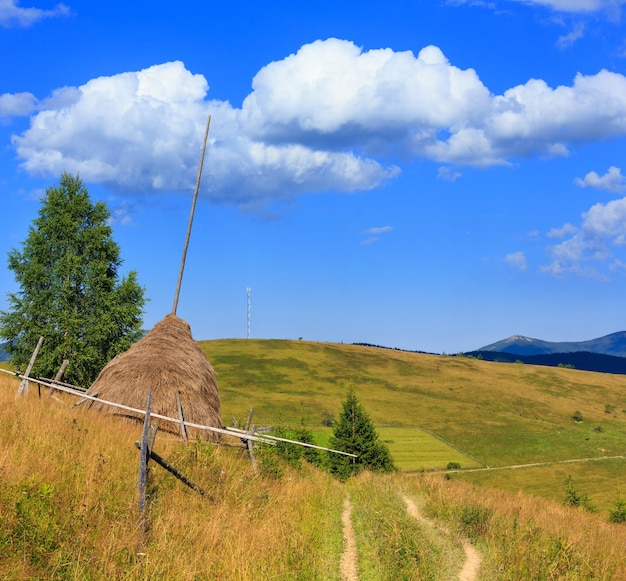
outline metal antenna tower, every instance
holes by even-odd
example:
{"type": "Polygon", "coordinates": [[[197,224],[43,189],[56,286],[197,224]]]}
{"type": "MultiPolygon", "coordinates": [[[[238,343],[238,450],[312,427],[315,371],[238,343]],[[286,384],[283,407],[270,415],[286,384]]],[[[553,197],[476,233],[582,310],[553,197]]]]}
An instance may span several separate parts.
{"type": "Polygon", "coordinates": [[[247,339],[250,339],[251,317],[251,288],[247,286],[247,339]]]}

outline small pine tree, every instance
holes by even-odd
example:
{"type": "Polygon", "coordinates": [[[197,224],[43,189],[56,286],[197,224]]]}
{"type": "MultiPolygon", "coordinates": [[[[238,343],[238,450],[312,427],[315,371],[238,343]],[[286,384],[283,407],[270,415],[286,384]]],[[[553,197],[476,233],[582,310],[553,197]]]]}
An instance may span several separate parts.
{"type": "Polygon", "coordinates": [[[104,203],[92,203],[87,190],[79,178],[63,173],[58,186],[48,188],[36,218],[20,251],[14,249],[9,254],[8,265],[21,289],[8,295],[10,310],[0,313],[0,336],[8,341],[6,348],[14,365],[20,370],[25,367],[40,336],[45,338],[32,374],[53,378],[64,360],[68,358],[67,381],[87,387],[106,363],[141,337],[141,316],[145,302],[143,289],[137,282],[135,271],[120,280],[118,270],[122,262],[119,248],[112,238],[112,230],[109,224],[110,213],[104,203]]]}
{"type": "Polygon", "coordinates": [[[566,479],[566,485],[567,489],[563,504],[574,507],[579,507],[591,512],[595,512],[595,507],[591,502],[587,494],[579,491],[574,485],[573,478],[569,475],[566,479]]]}
{"type": "Polygon", "coordinates": [[[614,508],[609,511],[609,521],[615,523],[626,523],[626,499],[619,497],[614,503],[614,508]]]}
{"type": "Polygon", "coordinates": [[[333,435],[330,439],[330,448],[358,455],[354,458],[329,452],[328,464],[331,473],[343,480],[360,472],[365,469],[381,472],[390,472],[395,470],[392,458],[386,445],[380,440],[372,422],[355,395],[354,390],[350,389],[343,404],[343,409],[335,426],[333,435]]]}

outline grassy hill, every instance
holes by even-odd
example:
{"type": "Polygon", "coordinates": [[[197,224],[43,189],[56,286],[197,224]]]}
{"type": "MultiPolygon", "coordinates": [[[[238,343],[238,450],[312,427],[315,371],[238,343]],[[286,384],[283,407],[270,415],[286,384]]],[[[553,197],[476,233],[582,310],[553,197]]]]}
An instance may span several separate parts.
{"type": "MultiPolygon", "coordinates": [[[[625,455],[626,447],[626,377],[559,368],[505,364],[455,357],[422,354],[350,345],[325,344],[294,341],[230,340],[199,342],[216,369],[222,401],[222,418],[226,423],[232,416],[245,419],[249,407],[254,407],[255,424],[304,424],[324,438],[323,422],[330,417],[337,417],[348,387],[352,385],[402,470],[445,469],[449,462],[458,462],[463,468],[494,467],[625,455]],[[581,423],[571,419],[577,410],[584,416],[581,423]]],[[[623,460],[597,460],[590,469],[589,464],[536,467],[526,470],[474,474],[470,478],[516,490],[525,488],[549,498],[563,498],[565,478],[570,474],[584,489],[593,488],[594,500],[605,509],[626,482],[622,482],[623,460]]]]}
{"type": "Polygon", "coordinates": [[[624,459],[603,459],[626,451],[625,377],[572,370],[496,363],[462,358],[409,353],[357,346],[281,341],[238,340],[199,343],[216,369],[222,402],[222,421],[244,420],[252,406],[256,425],[305,423],[323,441],[329,417],[337,417],[348,386],[353,387],[403,471],[386,477],[367,474],[342,484],[312,467],[284,465],[267,449],[258,451],[262,474],[256,477],[241,450],[194,443],[184,447],[177,439],[159,434],[155,450],[205,489],[209,496],[202,498],[156,467],[149,472],[148,535],[137,530],[137,452],[132,444],[140,436],[140,426],[64,405],[31,392],[28,398],[15,399],[16,379],[0,375],[0,578],[93,579],[340,579],[342,502],[347,496],[352,501],[361,579],[450,579],[458,577],[462,555],[460,538],[469,537],[484,557],[481,579],[625,579],[626,524],[609,524],[608,512],[619,496],[624,497],[624,459]],[[566,477],[597,506],[596,514],[562,505],[566,477]],[[408,517],[403,498],[413,499],[427,516],[439,523],[436,529],[408,517]],[[444,471],[449,461],[459,462],[463,471],[444,471]],[[582,412],[583,422],[571,419],[575,411],[582,412]],[[579,463],[558,463],[581,458],[595,459],[579,463]]]}

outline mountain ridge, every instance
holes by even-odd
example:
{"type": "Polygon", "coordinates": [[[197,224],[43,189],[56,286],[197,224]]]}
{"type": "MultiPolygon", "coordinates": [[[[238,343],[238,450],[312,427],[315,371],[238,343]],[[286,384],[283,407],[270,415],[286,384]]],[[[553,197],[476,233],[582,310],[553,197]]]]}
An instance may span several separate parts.
{"type": "Polygon", "coordinates": [[[560,342],[551,342],[519,335],[513,335],[507,338],[488,345],[475,350],[475,352],[497,352],[528,356],[553,354],[586,352],[619,357],[626,357],[626,331],[621,331],[590,340],[574,342],[570,341],[560,342]]]}

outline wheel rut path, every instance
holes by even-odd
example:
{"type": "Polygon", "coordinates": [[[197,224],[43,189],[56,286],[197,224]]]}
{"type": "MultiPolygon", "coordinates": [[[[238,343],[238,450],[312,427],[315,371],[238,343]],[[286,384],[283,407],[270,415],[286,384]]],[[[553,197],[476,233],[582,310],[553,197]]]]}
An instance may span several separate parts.
{"type": "MultiPolygon", "coordinates": [[[[473,547],[469,541],[465,540],[462,544],[465,555],[465,561],[458,577],[459,581],[477,581],[482,558],[479,552],[473,547]]],[[[407,510],[410,515],[419,521],[435,529],[440,531],[444,534],[448,534],[447,529],[426,518],[419,510],[417,506],[413,500],[406,496],[402,498],[407,506],[407,510]]]]}
{"type": "MultiPolygon", "coordinates": [[[[340,573],[343,581],[358,581],[358,558],[355,533],[352,523],[352,506],[348,496],[344,500],[342,516],[344,548],[340,563],[340,573]]],[[[482,559],[480,553],[467,541],[463,541],[462,545],[465,553],[465,560],[458,577],[459,581],[477,581],[482,559]]],[[[407,507],[407,511],[412,517],[444,534],[448,534],[447,530],[424,516],[419,510],[414,501],[405,495],[403,499],[407,507]]]]}

